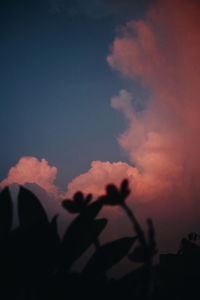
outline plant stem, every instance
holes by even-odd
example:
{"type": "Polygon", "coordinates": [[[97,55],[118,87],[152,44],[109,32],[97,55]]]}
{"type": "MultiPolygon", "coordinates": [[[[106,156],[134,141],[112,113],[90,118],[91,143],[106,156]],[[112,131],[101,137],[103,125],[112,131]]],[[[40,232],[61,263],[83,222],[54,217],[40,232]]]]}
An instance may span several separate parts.
{"type": "Polygon", "coordinates": [[[123,210],[124,210],[131,222],[133,226],[134,231],[138,234],[138,238],[141,244],[144,248],[145,250],[147,247],[144,233],[143,231],[137,220],[132,211],[128,206],[126,203],[122,203],[121,206],[123,210]]]}

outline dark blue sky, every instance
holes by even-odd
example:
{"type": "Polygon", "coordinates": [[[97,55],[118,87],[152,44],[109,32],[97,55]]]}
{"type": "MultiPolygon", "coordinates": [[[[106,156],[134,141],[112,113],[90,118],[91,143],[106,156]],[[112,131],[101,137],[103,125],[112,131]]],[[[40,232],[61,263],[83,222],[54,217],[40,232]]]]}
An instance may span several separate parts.
{"type": "Polygon", "coordinates": [[[21,156],[34,156],[38,158],[46,158],[50,165],[56,166],[59,171],[57,181],[62,187],[72,178],[87,170],[92,160],[107,160],[111,161],[126,160],[125,155],[119,149],[116,138],[125,128],[126,124],[119,112],[113,110],[110,106],[110,98],[118,93],[120,89],[125,88],[133,91],[140,99],[142,91],[138,85],[130,82],[119,74],[111,70],[106,61],[106,57],[109,53],[109,48],[116,34],[116,28],[131,19],[138,18],[143,14],[150,1],[91,1],[44,0],[38,1],[10,1],[1,1],[0,8],[0,83],[1,99],[0,122],[1,134],[0,181],[5,177],[10,167],[16,164],[21,156]]]}

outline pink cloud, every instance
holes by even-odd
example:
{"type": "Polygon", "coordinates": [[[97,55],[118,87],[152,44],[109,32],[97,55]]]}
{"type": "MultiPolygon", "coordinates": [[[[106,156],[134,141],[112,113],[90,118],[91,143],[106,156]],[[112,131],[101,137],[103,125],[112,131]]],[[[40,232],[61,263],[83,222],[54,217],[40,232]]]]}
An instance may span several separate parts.
{"type": "MultiPolygon", "coordinates": [[[[93,163],[90,170],[74,179],[68,186],[69,192],[78,189],[88,192],[101,193],[104,185],[111,181],[119,184],[121,179],[127,177],[130,181],[133,197],[128,200],[134,203],[146,203],[141,215],[147,213],[162,225],[158,227],[163,229],[166,221],[167,226],[177,227],[178,231],[195,230],[194,224],[198,225],[200,206],[199,200],[200,194],[199,182],[200,178],[200,142],[199,138],[200,126],[200,120],[199,116],[200,106],[199,96],[200,92],[200,5],[198,1],[192,0],[158,0],[152,6],[143,20],[131,21],[127,23],[113,42],[111,52],[107,59],[110,66],[133,80],[138,79],[149,92],[149,98],[143,111],[138,113],[134,108],[134,95],[124,90],[120,91],[118,96],[113,97],[111,101],[112,107],[121,111],[128,122],[128,128],[118,137],[118,142],[127,154],[130,164],[126,164],[122,162],[114,163],[108,163],[99,162],[93,163]]],[[[173,229],[169,232],[173,236],[173,229]]]]}
{"type": "Polygon", "coordinates": [[[38,185],[49,193],[53,194],[57,194],[58,192],[58,188],[54,183],[55,180],[57,175],[57,168],[49,165],[46,159],[42,159],[40,160],[34,157],[22,157],[15,166],[11,167],[8,173],[8,174],[7,178],[3,180],[0,184],[1,189],[2,188],[8,185],[15,183],[22,185],[26,184],[27,183],[34,183],[38,185]]]}
{"type": "Polygon", "coordinates": [[[131,105],[122,99],[119,106],[119,100],[116,108],[120,109],[129,120],[129,128],[119,137],[119,142],[128,154],[131,162],[142,170],[144,187],[146,183],[146,177],[155,182],[158,188],[170,191],[179,188],[179,193],[191,195],[195,186],[197,187],[200,177],[199,164],[200,143],[198,137],[200,129],[200,121],[199,116],[200,104],[199,100],[200,90],[199,82],[200,78],[200,21],[199,17],[200,6],[198,1],[167,0],[169,1],[156,1],[147,14],[145,20],[131,21],[124,26],[120,36],[115,39],[112,46],[112,51],[107,60],[111,67],[119,71],[132,79],[139,78],[144,86],[148,88],[151,95],[145,111],[139,114],[132,109],[131,116],[127,114],[131,105]]]}
{"type": "Polygon", "coordinates": [[[91,163],[91,167],[88,172],[82,174],[78,176],[69,183],[67,187],[67,195],[71,195],[77,191],[77,189],[84,191],[86,193],[92,193],[97,196],[105,193],[105,187],[108,183],[115,182],[116,184],[120,184],[126,174],[127,179],[131,179],[138,170],[124,162],[113,162],[115,163],[108,162],[94,161],[91,163]]]}
{"type": "MultiPolygon", "coordinates": [[[[154,3],[143,20],[131,21],[126,24],[114,41],[111,52],[107,59],[110,66],[133,80],[139,79],[143,86],[149,90],[149,98],[146,104],[145,110],[139,113],[134,110],[133,104],[135,95],[123,90],[111,100],[111,104],[114,109],[119,109],[124,115],[128,122],[128,129],[120,135],[118,139],[120,145],[127,154],[130,164],[122,162],[107,162],[93,161],[89,170],[73,179],[68,185],[66,195],[70,196],[77,190],[98,195],[104,193],[104,186],[111,181],[118,185],[123,178],[128,178],[133,192],[132,203],[146,203],[147,207],[153,206],[152,211],[148,210],[148,215],[162,219],[168,218],[167,224],[173,227],[171,218],[181,220],[179,225],[183,224],[188,216],[196,222],[198,218],[200,190],[199,184],[200,178],[200,143],[199,139],[200,125],[199,113],[200,109],[199,97],[200,93],[200,6],[199,2],[194,0],[159,0],[154,3]]],[[[58,192],[54,182],[57,171],[55,167],[50,167],[45,160],[40,161],[35,158],[22,158],[18,164],[9,171],[8,178],[2,182],[0,186],[14,182],[22,184],[33,181],[48,191],[58,192]]]]}

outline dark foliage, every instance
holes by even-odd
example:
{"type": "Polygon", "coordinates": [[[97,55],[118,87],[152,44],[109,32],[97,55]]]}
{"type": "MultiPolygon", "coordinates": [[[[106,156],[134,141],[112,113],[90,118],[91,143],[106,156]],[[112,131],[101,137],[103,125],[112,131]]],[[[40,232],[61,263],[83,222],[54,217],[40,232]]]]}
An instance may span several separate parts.
{"type": "Polygon", "coordinates": [[[0,194],[0,294],[1,299],[23,300],[84,299],[105,299],[109,298],[114,299],[182,299],[186,297],[191,300],[198,291],[198,285],[200,281],[200,248],[198,244],[199,235],[193,232],[181,241],[180,248],[177,254],[171,254],[161,255],[159,265],[153,265],[153,257],[157,252],[154,227],[151,219],[147,219],[147,236],[144,232],[133,213],[126,203],[126,199],[130,193],[128,181],[124,179],[119,190],[115,185],[111,184],[106,187],[106,194],[91,203],[92,195],[84,196],[82,192],[77,192],[72,199],[63,200],[63,208],[69,212],[77,215],[66,230],[62,240],[59,236],[57,225],[57,214],[50,222],[43,207],[34,194],[21,186],[18,198],[18,204],[19,227],[12,229],[13,212],[12,201],[7,187],[0,194]],[[100,237],[107,224],[107,220],[103,218],[97,218],[98,214],[104,205],[120,205],[131,222],[134,231],[133,236],[121,238],[101,245],[100,237]],[[133,271],[119,279],[109,278],[107,271],[113,267],[125,257],[129,258],[130,262],[139,263],[139,268],[133,267],[133,271]],[[72,272],[72,266],[85,252],[90,246],[95,246],[93,254],[81,272],[72,272]]]}
{"type": "Polygon", "coordinates": [[[10,195],[9,190],[10,189],[6,188],[2,191],[1,195],[0,208],[0,240],[4,240],[8,235],[10,231],[12,223],[12,203],[10,195]]]}
{"type": "Polygon", "coordinates": [[[112,267],[124,257],[129,251],[136,239],[136,237],[130,238],[132,237],[125,237],[127,238],[122,238],[118,240],[113,241],[102,246],[96,251],[87,264],[84,270],[83,269],[84,275],[86,274],[92,276],[98,276],[103,274],[109,269],[112,267]]]}

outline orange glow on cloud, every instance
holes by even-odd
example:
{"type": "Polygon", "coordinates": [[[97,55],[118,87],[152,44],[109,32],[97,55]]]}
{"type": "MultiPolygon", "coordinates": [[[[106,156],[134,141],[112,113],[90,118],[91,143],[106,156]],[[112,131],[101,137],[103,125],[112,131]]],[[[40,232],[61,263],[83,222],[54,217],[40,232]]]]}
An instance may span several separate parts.
{"type": "MultiPolygon", "coordinates": [[[[61,193],[54,182],[57,174],[57,168],[49,165],[45,159],[39,160],[33,157],[23,157],[9,172],[7,178],[0,183],[0,187],[14,183],[35,183],[58,198],[69,197],[78,190],[88,193],[92,193],[96,196],[103,193],[106,184],[113,182],[118,186],[123,178],[129,179],[132,195],[128,200],[134,207],[137,216],[142,220],[151,215],[155,224],[158,242],[165,250],[170,244],[177,248],[177,241],[190,231],[196,231],[200,230],[199,220],[200,216],[200,141],[199,136],[200,128],[200,1],[194,0],[157,0],[151,7],[143,20],[130,21],[121,29],[120,34],[113,41],[111,52],[107,59],[108,64],[114,69],[133,80],[140,80],[143,86],[149,90],[149,97],[144,111],[138,113],[133,106],[135,95],[125,90],[121,90],[118,95],[111,99],[111,106],[121,112],[127,120],[128,128],[118,137],[118,142],[127,155],[130,163],[120,162],[113,163],[109,162],[93,161],[89,170],[73,179],[67,186],[67,191],[61,193]]],[[[125,224],[123,218],[123,223],[116,221],[113,231],[119,231],[125,224]]],[[[111,209],[108,216],[117,216],[117,212],[111,209]]]]}
{"type": "Polygon", "coordinates": [[[127,114],[127,103],[121,98],[121,102],[118,106],[129,120],[129,128],[119,139],[119,143],[127,152],[131,162],[136,164],[142,171],[143,176],[141,184],[146,185],[146,176],[152,183],[152,187],[155,186],[155,198],[157,189],[169,193],[177,188],[181,194],[190,196],[193,189],[197,187],[200,178],[199,163],[200,143],[198,138],[200,130],[200,121],[199,117],[200,103],[199,99],[200,91],[200,18],[200,5],[198,1],[169,0],[167,1],[157,1],[148,12],[144,21],[131,21],[124,28],[120,37],[116,38],[113,44],[112,52],[107,59],[111,66],[131,78],[139,78],[144,86],[149,89],[151,97],[144,112],[139,115],[133,112],[127,114]]]}
{"type": "MultiPolygon", "coordinates": [[[[146,15],[145,20],[131,21],[122,28],[119,36],[114,40],[111,53],[107,58],[109,65],[131,79],[139,79],[144,87],[148,88],[150,96],[146,109],[139,113],[135,112],[133,106],[134,96],[124,90],[120,91],[119,95],[113,98],[111,102],[112,107],[121,111],[129,122],[129,127],[118,139],[120,145],[127,152],[131,165],[128,170],[131,174],[131,178],[126,171],[116,174],[116,168],[114,164],[110,164],[112,176],[105,176],[105,183],[112,180],[119,183],[119,178],[127,177],[131,180],[131,184],[135,197],[135,201],[148,201],[152,199],[171,197],[175,190],[179,198],[189,198],[195,194],[200,195],[199,187],[200,172],[199,163],[200,143],[199,139],[200,125],[199,113],[200,107],[199,97],[200,93],[200,17],[200,5],[198,1],[184,0],[161,0],[155,2],[146,15]]],[[[92,169],[76,178],[69,186],[85,186],[90,185],[90,180],[98,186],[98,181],[88,175],[95,173],[93,165],[92,169]]],[[[105,165],[99,163],[97,167],[99,171],[103,173],[105,165]]]]}
{"type": "MultiPolygon", "coordinates": [[[[112,98],[111,103],[112,107],[121,111],[127,119],[129,125],[127,129],[118,139],[120,145],[126,152],[130,161],[130,165],[123,162],[112,163],[96,161],[92,162],[90,170],[78,176],[69,183],[67,189],[67,195],[71,195],[77,190],[98,195],[102,193],[106,184],[113,181],[118,185],[123,178],[128,178],[134,194],[134,202],[148,202],[153,199],[163,200],[174,195],[181,200],[200,195],[199,181],[200,177],[200,143],[199,139],[200,125],[199,113],[200,109],[200,17],[200,5],[198,1],[192,0],[159,0],[154,3],[143,20],[128,22],[120,32],[120,36],[115,38],[111,52],[107,59],[110,66],[131,79],[139,79],[144,86],[149,89],[150,98],[144,111],[137,114],[133,107],[134,95],[122,89],[117,96],[112,98]]],[[[15,182],[22,184],[26,182],[35,182],[46,190],[58,194],[58,188],[53,184],[58,169],[49,166],[46,160],[39,161],[35,158],[22,158],[15,167],[11,168],[7,179],[1,182],[1,186],[15,182]]]]}
{"type": "Polygon", "coordinates": [[[41,161],[34,157],[22,157],[16,165],[16,166],[10,168],[7,178],[3,180],[0,184],[1,189],[2,188],[8,185],[15,183],[22,185],[26,183],[33,183],[37,184],[46,191],[51,194],[55,194],[55,196],[58,192],[58,188],[53,183],[56,177],[57,173],[57,169],[58,168],[49,166],[47,161],[45,159],[41,159],[41,161]]]}

